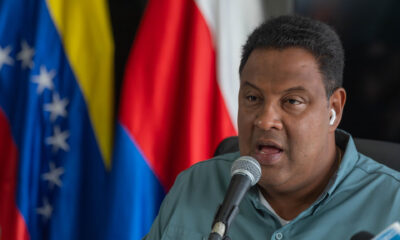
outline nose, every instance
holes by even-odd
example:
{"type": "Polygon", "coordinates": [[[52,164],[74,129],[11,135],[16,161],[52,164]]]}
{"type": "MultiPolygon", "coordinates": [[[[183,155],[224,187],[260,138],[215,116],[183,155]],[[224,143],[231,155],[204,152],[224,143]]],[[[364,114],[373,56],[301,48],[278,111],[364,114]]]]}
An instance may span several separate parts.
{"type": "Polygon", "coordinates": [[[265,106],[261,111],[256,117],[254,124],[256,126],[261,129],[266,131],[271,129],[280,130],[284,127],[283,126],[280,115],[279,114],[276,109],[275,110],[273,106],[265,106]]]}

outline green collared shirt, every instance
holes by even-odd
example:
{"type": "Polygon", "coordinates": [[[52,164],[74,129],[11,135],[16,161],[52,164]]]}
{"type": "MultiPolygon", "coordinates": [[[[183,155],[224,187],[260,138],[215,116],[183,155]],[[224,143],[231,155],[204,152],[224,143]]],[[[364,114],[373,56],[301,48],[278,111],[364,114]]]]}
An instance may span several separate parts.
{"type": "MultiPolygon", "coordinates": [[[[232,240],[263,239],[279,240],[284,239],[305,239],[309,240],[328,239],[349,239],[356,233],[363,230],[374,234],[378,233],[394,222],[400,220],[400,173],[388,168],[357,152],[354,142],[350,135],[342,131],[337,131],[336,144],[345,152],[339,169],[324,192],[317,201],[283,227],[278,220],[260,201],[257,187],[252,187],[246,195],[239,206],[240,210],[229,229],[228,234],[232,240]]],[[[174,185],[162,203],[159,213],[149,233],[144,239],[150,240],[157,239],[168,240],[188,239],[193,240],[207,239],[216,210],[222,202],[230,180],[230,170],[232,162],[239,157],[239,153],[233,153],[215,157],[215,158],[196,164],[178,176],[174,185]]]]}

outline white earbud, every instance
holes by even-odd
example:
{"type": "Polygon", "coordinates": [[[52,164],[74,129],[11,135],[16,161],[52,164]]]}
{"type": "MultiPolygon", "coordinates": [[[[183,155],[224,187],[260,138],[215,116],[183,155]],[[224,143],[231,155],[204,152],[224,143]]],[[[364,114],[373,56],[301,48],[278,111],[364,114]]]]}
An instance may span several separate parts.
{"type": "Polygon", "coordinates": [[[332,125],[334,124],[336,117],[336,113],[334,109],[332,108],[331,110],[332,114],[330,118],[329,124],[332,125]]]}

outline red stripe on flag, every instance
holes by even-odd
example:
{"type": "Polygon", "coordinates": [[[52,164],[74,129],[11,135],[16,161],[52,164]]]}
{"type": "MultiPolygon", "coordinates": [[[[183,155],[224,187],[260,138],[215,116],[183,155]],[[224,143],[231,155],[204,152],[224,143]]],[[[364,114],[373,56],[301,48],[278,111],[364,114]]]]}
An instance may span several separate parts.
{"type": "Polygon", "coordinates": [[[17,148],[13,140],[8,122],[2,110],[0,108],[0,197],[0,240],[12,240],[16,239],[20,240],[25,239],[29,239],[29,234],[25,222],[16,205],[16,186],[17,164],[17,159],[18,155],[17,148]]]}
{"type": "Polygon", "coordinates": [[[216,56],[210,31],[200,11],[192,0],[177,0],[171,1],[163,0],[150,0],[138,34],[133,47],[127,67],[122,94],[120,114],[120,120],[134,138],[147,159],[150,166],[166,189],[171,187],[177,174],[196,162],[210,158],[219,142],[224,138],[236,134],[216,79],[216,56]]]}

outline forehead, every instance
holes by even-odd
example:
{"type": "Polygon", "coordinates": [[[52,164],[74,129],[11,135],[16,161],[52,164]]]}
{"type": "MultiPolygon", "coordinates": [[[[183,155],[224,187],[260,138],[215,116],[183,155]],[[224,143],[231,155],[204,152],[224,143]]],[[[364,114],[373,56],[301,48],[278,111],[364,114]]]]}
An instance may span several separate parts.
{"type": "Polygon", "coordinates": [[[262,87],[270,87],[277,91],[285,90],[285,88],[290,88],[296,86],[300,86],[310,90],[311,91],[317,91],[324,90],[324,84],[322,78],[322,74],[320,73],[318,63],[313,55],[305,49],[294,47],[290,48],[286,48],[281,50],[277,49],[255,49],[250,55],[246,63],[240,76],[241,80],[241,87],[245,83],[250,83],[262,87]]]}

